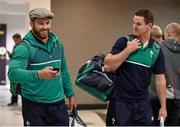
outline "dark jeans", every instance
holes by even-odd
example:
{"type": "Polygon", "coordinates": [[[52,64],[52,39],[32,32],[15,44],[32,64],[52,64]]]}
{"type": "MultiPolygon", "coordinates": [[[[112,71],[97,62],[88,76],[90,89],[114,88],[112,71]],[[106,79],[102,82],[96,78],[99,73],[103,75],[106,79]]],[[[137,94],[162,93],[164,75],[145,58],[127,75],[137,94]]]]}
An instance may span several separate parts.
{"type": "MultiPolygon", "coordinates": [[[[167,99],[167,111],[168,115],[166,119],[165,124],[167,126],[178,126],[180,125],[179,122],[178,118],[179,120],[180,106],[180,100],[177,100],[167,99]]],[[[154,120],[153,125],[155,126],[159,126],[160,124],[159,119],[158,121],[158,116],[160,107],[160,103],[158,99],[151,99],[151,103],[153,111],[154,116],[154,120]]]]}
{"type": "Polygon", "coordinates": [[[24,98],[22,98],[22,110],[24,122],[24,126],[69,126],[69,120],[68,115],[67,108],[65,104],[65,101],[63,100],[59,102],[52,104],[45,104],[33,102],[24,98]]]}
{"type": "Polygon", "coordinates": [[[118,100],[110,100],[110,102],[108,108],[107,116],[106,121],[106,125],[109,126],[134,126],[132,125],[139,126],[151,125],[152,123],[152,118],[153,116],[151,106],[149,100],[145,100],[138,102],[126,102],[118,100]]]}

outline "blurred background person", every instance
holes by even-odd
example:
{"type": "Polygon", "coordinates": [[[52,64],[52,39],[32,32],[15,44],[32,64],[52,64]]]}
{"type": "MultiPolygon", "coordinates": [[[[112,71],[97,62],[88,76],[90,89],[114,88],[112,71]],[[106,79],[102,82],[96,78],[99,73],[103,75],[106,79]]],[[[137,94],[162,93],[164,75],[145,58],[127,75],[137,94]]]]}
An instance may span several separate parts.
{"type": "Polygon", "coordinates": [[[161,46],[165,57],[166,71],[167,89],[167,106],[168,116],[165,122],[165,125],[170,126],[176,126],[180,125],[179,119],[180,113],[180,59],[177,58],[180,58],[180,24],[178,23],[173,22],[173,23],[168,24],[165,29],[164,34],[165,41],[162,42],[162,46],[161,46]]]}
{"type": "Polygon", "coordinates": [[[160,27],[161,26],[155,25],[154,24],[151,30],[151,36],[154,40],[160,44],[163,40],[163,33],[160,27]]]}
{"type": "MultiPolygon", "coordinates": [[[[20,44],[22,40],[22,38],[21,35],[19,33],[16,33],[12,36],[12,39],[13,39],[14,43],[16,44],[14,45],[13,50],[15,49],[15,48],[18,44],[20,44]]],[[[13,106],[13,105],[17,105],[18,104],[18,96],[17,95],[13,95],[13,94],[11,95],[11,102],[10,103],[8,103],[8,106],[13,106]]],[[[8,55],[10,59],[12,58],[12,53],[9,52],[9,51],[7,51],[8,55]]],[[[13,51],[12,52],[13,52],[13,51]]]]}
{"type": "MultiPolygon", "coordinates": [[[[154,79],[154,75],[152,75],[150,84],[149,89],[149,94],[150,100],[152,107],[154,118],[153,125],[154,125],[158,126],[159,125],[158,114],[160,106],[160,105],[157,94],[156,93],[155,83],[154,79]]],[[[150,32],[152,38],[159,44],[161,44],[163,40],[163,36],[162,29],[159,27],[161,26],[155,25],[154,24],[151,30],[151,34],[150,32]]]]}
{"type": "MultiPolygon", "coordinates": [[[[167,25],[164,32],[164,36],[165,40],[163,42],[162,40],[161,47],[165,58],[166,70],[166,71],[167,91],[166,89],[167,97],[167,109],[168,117],[166,118],[165,125],[170,126],[176,126],[180,125],[179,121],[180,111],[180,60],[177,59],[180,58],[180,25],[177,23],[171,23],[167,25]]],[[[160,104],[157,98],[156,92],[154,84],[154,81],[152,80],[149,91],[150,93],[151,102],[154,116],[154,125],[157,126],[159,125],[159,121],[157,119],[158,115],[158,111],[160,104]]]]}

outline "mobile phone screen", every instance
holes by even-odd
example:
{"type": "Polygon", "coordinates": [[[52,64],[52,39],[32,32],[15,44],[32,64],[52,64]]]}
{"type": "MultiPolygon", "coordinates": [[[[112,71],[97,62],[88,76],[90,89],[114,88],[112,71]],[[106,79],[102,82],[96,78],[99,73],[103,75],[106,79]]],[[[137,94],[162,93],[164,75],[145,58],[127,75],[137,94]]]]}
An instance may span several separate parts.
{"type": "Polygon", "coordinates": [[[53,68],[53,70],[59,72],[60,68],[53,68]]]}

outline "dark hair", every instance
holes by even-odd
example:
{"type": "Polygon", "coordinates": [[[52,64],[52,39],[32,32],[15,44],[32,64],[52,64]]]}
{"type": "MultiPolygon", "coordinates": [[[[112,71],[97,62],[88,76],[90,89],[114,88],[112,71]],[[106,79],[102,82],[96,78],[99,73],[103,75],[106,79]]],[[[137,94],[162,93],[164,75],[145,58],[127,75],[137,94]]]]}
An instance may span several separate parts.
{"type": "Polygon", "coordinates": [[[19,33],[15,33],[12,37],[13,38],[21,38],[21,35],[19,33]]]}
{"type": "Polygon", "coordinates": [[[151,23],[152,23],[152,27],[154,22],[154,17],[152,13],[152,12],[147,9],[141,9],[136,12],[135,13],[136,16],[140,16],[144,17],[145,22],[146,24],[151,23]]]}

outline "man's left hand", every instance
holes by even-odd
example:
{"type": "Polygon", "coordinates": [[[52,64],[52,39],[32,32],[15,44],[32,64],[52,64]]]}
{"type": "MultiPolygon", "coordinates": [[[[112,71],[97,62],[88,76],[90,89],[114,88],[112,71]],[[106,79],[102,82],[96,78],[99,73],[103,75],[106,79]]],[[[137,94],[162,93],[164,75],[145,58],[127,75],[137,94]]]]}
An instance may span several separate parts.
{"type": "Polygon", "coordinates": [[[166,108],[162,108],[162,106],[159,111],[159,115],[158,119],[159,121],[161,116],[162,116],[164,120],[164,122],[167,116],[167,112],[166,108]]]}
{"type": "Polygon", "coordinates": [[[72,108],[77,106],[77,104],[75,96],[71,96],[69,99],[69,108],[72,109],[72,108]]]}

